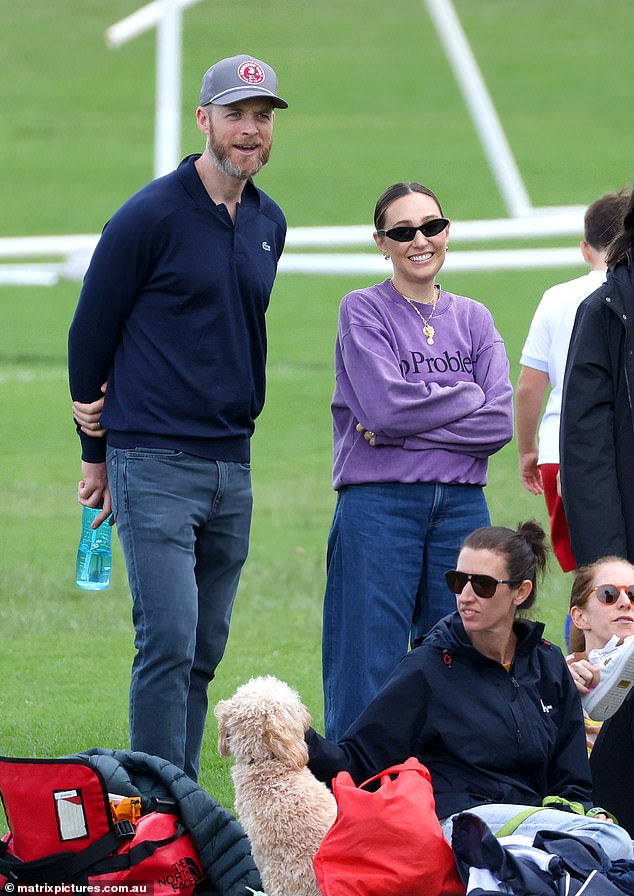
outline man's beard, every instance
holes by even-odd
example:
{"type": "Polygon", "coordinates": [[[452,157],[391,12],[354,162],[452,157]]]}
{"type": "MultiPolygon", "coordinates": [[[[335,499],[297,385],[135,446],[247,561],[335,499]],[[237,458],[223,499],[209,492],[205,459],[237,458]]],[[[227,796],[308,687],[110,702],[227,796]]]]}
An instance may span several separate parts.
{"type": "Polygon", "coordinates": [[[268,161],[270,153],[270,146],[260,146],[258,155],[253,157],[248,163],[248,167],[240,168],[231,161],[228,154],[223,146],[216,141],[212,130],[210,128],[209,138],[207,144],[207,149],[211,159],[216,168],[227,176],[243,180],[245,180],[257,174],[268,161]]]}

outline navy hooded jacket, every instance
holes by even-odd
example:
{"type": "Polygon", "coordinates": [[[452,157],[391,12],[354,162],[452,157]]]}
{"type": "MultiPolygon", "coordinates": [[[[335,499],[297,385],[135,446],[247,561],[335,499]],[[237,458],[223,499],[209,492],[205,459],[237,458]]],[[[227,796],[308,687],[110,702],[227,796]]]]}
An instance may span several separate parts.
{"type": "Polygon", "coordinates": [[[439,818],[488,802],[539,806],[545,796],[555,796],[592,806],[591,782],[581,704],[560,649],[542,639],[543,624],[520,620],[513,623],[518,642],[510,671],[477,651],[470,642],[457,612],[438,622],[422,643],[405,657],[378,694],[337,745],[324,740],[312,728],[307,735],[310,756],[309,767],[318,778],[329,783],[339,770],[347,769],[358,784],[394,764],[416,755],[431,773],[439,818]]]}

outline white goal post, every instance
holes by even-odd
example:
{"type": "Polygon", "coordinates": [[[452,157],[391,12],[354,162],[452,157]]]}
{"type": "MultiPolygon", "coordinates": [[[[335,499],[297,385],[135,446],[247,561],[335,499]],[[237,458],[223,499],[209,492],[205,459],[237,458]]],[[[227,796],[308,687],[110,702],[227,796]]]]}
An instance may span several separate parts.
{"type": "MultiPolygon", "coordinates": [[[[443,46],[510,217],[505,219],[452,221],[452,246],[457,242],[560,237],[582,238],[584,206],[533,207],[493,102],[451,0],[422,0],[443,46]]],[[[154,0],[108,28],[105,43],[114,49],[155,27],[157,31],[156,75],[156,111],[154,152],[155,177],[174,169],[180,159],[181,99],[182,11],[202,0],[154,0]]],[[[390,270],[381,257],[367,250],[374,248],[370,226],[346,226],[289,228],[285,252],[279,266],[280,272],[315,274],[382,274],[390,270]],[[330,247],[359,247],[366,251],[354,253],[324,252],[298,253],[295,248],[321,250],[330,247]]],[[[98,237],[93,235],[43,236],[0,239],[0,284],[53,284],[62,279],[82,279],[98,237]]],[[[579,266],[582,262],[577,246],[560,248],[493,249],[465,251],[451,249],[443,269],[461,271],[579,266]]]]}

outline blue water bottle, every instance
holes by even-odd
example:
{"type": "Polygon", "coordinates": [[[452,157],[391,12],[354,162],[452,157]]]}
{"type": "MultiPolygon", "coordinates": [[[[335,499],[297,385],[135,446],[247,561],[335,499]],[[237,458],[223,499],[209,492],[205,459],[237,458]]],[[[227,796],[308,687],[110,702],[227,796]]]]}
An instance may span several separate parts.
{"type": "Polygon", "coordinates": [[[101,508],[90,508],[83,505],[82,518],[82,529],[77,556],[76,573],[76,585],[82,589],[96,591],[105,589],[109,586],[112,560],[111,543],[111,527],[107,519],[96,529],[91,528],[93,521],[101,512],[101,508]]]}

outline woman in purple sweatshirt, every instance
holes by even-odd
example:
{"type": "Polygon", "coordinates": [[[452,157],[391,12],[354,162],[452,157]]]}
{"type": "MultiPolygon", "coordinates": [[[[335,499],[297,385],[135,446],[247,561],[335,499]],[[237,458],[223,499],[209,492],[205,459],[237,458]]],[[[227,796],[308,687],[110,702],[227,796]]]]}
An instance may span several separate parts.
{"type": "Polygon", "coordinates": [[[444,579],[445,571],[453,567],[466,534],[491,522],[483,492],[487,479],[488,457],[511,440],[513,433],[512,389],[506,352],[488,309],[478,302],[443,290],[435,280],[445,260],[450,226],[433,191],[417,183],[397,183],[384,192],[377,202],[374,218],[376,246],[393,265],[393,277],[377,285],[348,293],[341,301],[335,359],[336,382],[332,404],[334,432],[333,484],[339,495],[328,544],[328,574],[324,605],[323,658],[326,738],[337,741],[374,696],[412,643],[455,606],[444,579]]]}

